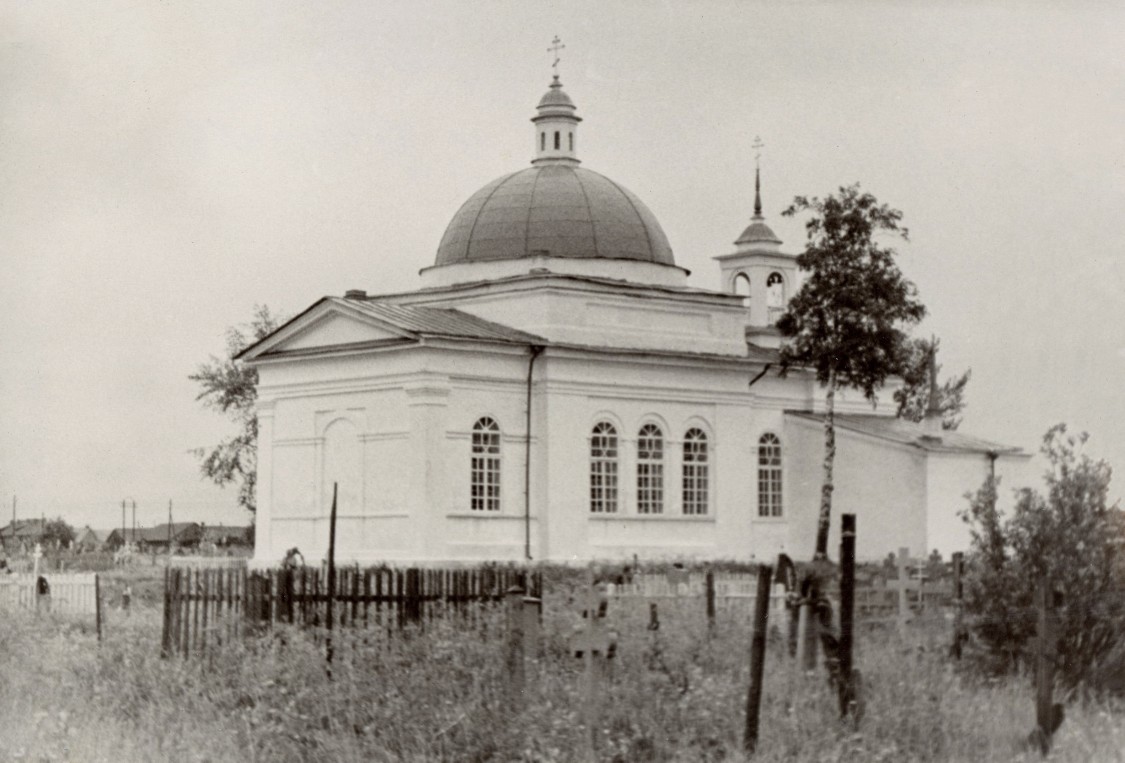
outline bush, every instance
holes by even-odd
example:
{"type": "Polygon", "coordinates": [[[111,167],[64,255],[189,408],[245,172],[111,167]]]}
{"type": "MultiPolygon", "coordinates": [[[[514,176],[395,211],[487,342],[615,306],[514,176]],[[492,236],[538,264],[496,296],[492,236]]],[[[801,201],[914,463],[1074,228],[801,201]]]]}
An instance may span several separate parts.
{"type": "Polygon", "coordinates": [[[1105,668],[1119,639],[1125,635],[1125,581],[1117,555],[1120,545],[1117,508],[1106,506],[1111,469],[1104,461],[1095,461],[1081,451],[1088,435],[1069,436],[1061,423],[1046,432],[1041,450],[1050,465],[1045,475],[1046,495],[1029,488],[1018,489],[1012,517],[1004,517],[996,507],[998,481],[990,477],[970,500],[970,507],[962,516],[971,525],[972,541],[966,591],[966,609],[986,666],[995,673],[1016,670],[1036,636],[1035,592],[1042,580],[1063,596],[1058,612],[1059,678],[1065,686],[1098,685],[1095,674],[1105,668]]]}

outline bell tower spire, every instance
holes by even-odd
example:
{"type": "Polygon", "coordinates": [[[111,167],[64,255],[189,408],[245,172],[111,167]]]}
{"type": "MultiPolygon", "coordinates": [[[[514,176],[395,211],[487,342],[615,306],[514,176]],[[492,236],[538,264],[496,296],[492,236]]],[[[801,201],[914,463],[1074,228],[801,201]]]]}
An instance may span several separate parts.
{"type": "Polygon", "coordinates": [[[536,157],[532,164],[553,163],[577,164],[576,147],[577,124],[582,120],[576,114],[576,106],[563,89],[558,73],[559,51],[565,47],[556,34],[548,51],[552,55],[553,78],[548,90],[539,101],[536,116],[531,118],[535,132],[536,157]]]}
{"type": "Polygon", "coordinates": [[[760,136],[756,136],[752,146],[755,150],[755,160],[756,164],[755,173],[755,187],[754,220],[765,220],[762,216],[762,207],[760,189],[760,166],[761,150],[764,146],[760,136]]]}

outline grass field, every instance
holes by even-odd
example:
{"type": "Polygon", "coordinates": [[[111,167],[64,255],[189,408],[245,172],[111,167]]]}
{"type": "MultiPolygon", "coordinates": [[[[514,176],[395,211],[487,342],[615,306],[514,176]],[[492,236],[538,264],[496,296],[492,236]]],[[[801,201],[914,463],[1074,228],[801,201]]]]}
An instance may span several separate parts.
{"type": "MultiPolygon", "coordinates": [[[[453,622],[434,622],[424,633],[387,640],[376,633],[337,634],[333,679],[326,676],[323,645],[307,635],[287,631],[229,646],[207,661],[160,660],[159,569],[109,573],[105,638],[99,647],[92,627],[28,615],[0,621],[0,760],[102,761],[579,761],[584,742],[580,665],[566,645],[578,617],[561,594],[547,597],[542,656],[528,671],[527,692],[513,707],[503,692],[502,622],[495,616],[473,631],[453,622]],[[128,617],[116,607],[126,582],[134,589],[134,606],[128,617]]],[[[1033,726],[1033,692],[1026,678],[992,682],[952,668],[944,655],[945,633],[919,631],[903,639],[887,633],[863,633],[857,640],[857,662],[864,675],[865,716],[858,728],[842,725],[822,677],[799,676],[777,642],[768,646],[758,761],[1003,761],[1040,759],[1018,746],[1033,726]]],[[[750,637],[745,618],[722,612],[715,633],[708,638],[695,604],[660,604],[661,630],[645,631],[646,603],[614,601],[609,619],[621,636],[599,712],[599,759],[607,761],[740,761],[750,637]]],[[[1050,760],[1079,762],[1125,760],[1125,705],[1072,702],[1050,760]]]]}

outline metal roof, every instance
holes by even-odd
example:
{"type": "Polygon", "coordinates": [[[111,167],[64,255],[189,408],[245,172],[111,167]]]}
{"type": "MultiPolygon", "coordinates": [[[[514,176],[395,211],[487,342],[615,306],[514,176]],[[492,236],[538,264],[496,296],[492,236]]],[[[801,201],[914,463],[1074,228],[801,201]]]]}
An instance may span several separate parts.
{"type": "Polygon", "coordinates": [[[735,242],[736,245],[759,243],[763,242],[770,243],[781,244],[782,242],[767,224],[759,219],[755,219],[742,233],[735,242]]]}
{"type": "Polygon", "coordinates": [[[420,335],[498,341],[525,344],[547,344],[544,338],[480,318],[455,309],[410,305],[391,304],[363,299],[332,298],[332,300],[348,305],[410,333],[420,335]]]}
{"type": "MultiPolygon", "coordinates": [[[[933,432],[917,423],[895,417],[866,414],[838,414],[834,416],[837,427],[932,452],[952,452],[1011,455],[1028,455],[1019,447],[1009,446],[951,430],[933,432]]],[[[824,414],[789,410],[785,415],[821,423],[824,414]]]]}
{"type": "Polygon", "coordinates": [[[656,217],[634,194],[601,174],[569,164],[547,162],[493,180],[470,197],[452,218],[440,243],[435,262],[436,266],[465,262],[520,258],[537,254],[574,258],[600,258],[636,260],[675,265],[670,245],[656,217]]]}

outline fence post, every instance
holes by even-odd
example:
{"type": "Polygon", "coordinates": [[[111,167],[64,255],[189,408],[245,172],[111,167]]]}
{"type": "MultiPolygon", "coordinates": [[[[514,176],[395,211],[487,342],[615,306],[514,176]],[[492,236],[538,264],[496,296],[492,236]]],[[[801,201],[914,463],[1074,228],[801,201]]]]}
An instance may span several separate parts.
{"type": "Polygon", "coordinates": [[[96,624],[96,629],[97,639],[99,643],[102,641],[102,613],[100,587],[100,575],[95,572],[94,579],[95,608],[96,624]]]}
{"type": "Polygon", "coordinates": [[[1040,582],[1036,598],[1038,616],[1036,646],[1036,713],[1037,725],[1030,738],[1039,748],[1042,755],[1046,756],[1050,750],[1053,734],[1063,721],[1063,705],[1053,703],[1053,691],[1056,651],[1056,640],[1055,617],[1053,610],[1055,603],[1048,581],[1045,577],[1040,582]]]}
{"type": "Polygon", "coordinates": [[[799,607],[798,628],[798,657],[800,669],[807,672],[815,670],[817,663],[817,643],[819,635],[819,625],[813,613],[813,604],[811,600],[811,593],[806,593],[802,599],[799,607]]]}
{"type": "Polygon", "coordinates": [[[170,568],[166,567],[164,570],[164,598],[163,627],[161,645],[161,657],[166,658],[170,655],[171,647],[171,606],[172,602],[171,593],[171,581],[170,568]]]}
{"type": "Polygon", "coordinates": [[[963,599],[963,571],[964,559],[963,552],[955,552],[952,556],[952,570],[953,576],[952,591],[954,608],[953,641],[950,654],[956,660],[960,660],[962,656],[963,599]]]}
{"type": "Polygon", "coordinates": [[[713,633],[715,625],[715,581],[713,568],[709,566],[706,572],[705,579],[706,603],[706,610],[709,633],[713,633]]]}
{"type": "Polygon", "coordinates": [[[524,589],[517,584],[509,588],[506,593],[507,623],[507,661],[508,697],[510,710],[514,712],[520,705],[525,688],[524,639],[524,589]]]}
{"type": "Polygon", "coordinates": [[[335,547],[336,539],[337,507],[337,497],[338,483],[333,483],[333,499],[330,513],[327,580],[327,591],[326,614],[327,625],[326,652],[327,672],[328,678],[331,679],[332,673],[331,665],[333,658],[333,651],[332,632],[334,625],[334,604],[336,593],[335,547]]]}
{"type": "Polygon", "coordinates": [[[767,565],[759,567],[750,662],[750,681],[747,698],[744,740],[744,749],[747,755],[754,754],[759,736],[759,719],[761,700],[763,670],[768,622],[769,603],[771,588],[772,568],[767,565]]]}
{"type": "Polygon", "coordinates": [[[841,525],[840,558],[841,562],[840,595],[840,636],[838,646],[839,672],[839,703],[841,718],[845,717],[855,709],[856,700],[853,678],[853,643],[854,621],[856,517],[854,514],[841,514],[841,525]]]}
{"type": "Polygon", "coordinates": [[[540,628],[540,623],[542,615],[542,599],[535,596],[524,596],[522,603],[522,610],[523,622],[522,631],[525,655],[531,655],[533,660],[539,658],[540,628]]]}
{"type": "Polygon", "coordinates": [[[587,571],[585,598],[585,636],[582,655],[584,659],[584,703],[587,750],[587,759],[591,761],[597,760],[598,728],[600,724],[601,692],[601,662],[607,658],[608,647],[601,618],[604,614],[601,608],[592,563],[587,571]]]}
{"type": "Polygon", "coordinates": [[[909,572],[907,564],[909,549],[905,547],[900,547],[896,561],[898,572],[898,591],[897,626],[900,635],[905,632],[909,606],[907,598],[907,586],[909,578],[909,572]]]}

